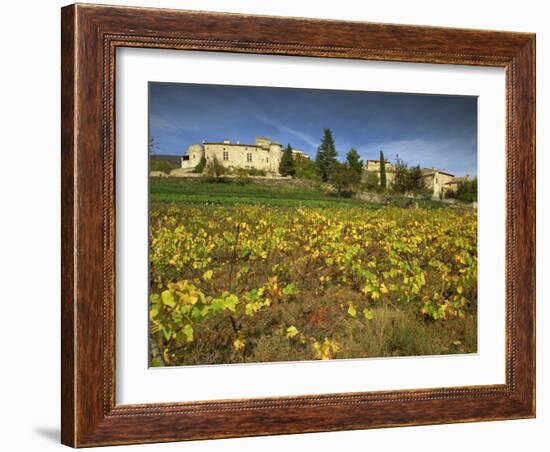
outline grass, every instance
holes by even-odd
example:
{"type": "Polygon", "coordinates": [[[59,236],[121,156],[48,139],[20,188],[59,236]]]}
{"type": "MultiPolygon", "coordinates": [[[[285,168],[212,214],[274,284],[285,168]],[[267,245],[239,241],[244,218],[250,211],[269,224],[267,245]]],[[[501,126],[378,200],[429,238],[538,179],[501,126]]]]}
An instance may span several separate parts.
{"type": "MultiPolygon", "coordinates": [[[[373,321],[365,322],[351,318],[344,319],[338,324],[338,329],[332,336],[336,342],[346,347],[344,358],[349,359],[373,357],[421,356],[473,353],[477,350],[477,336],[476,331],[477,321],[475,313],[467,313],[462,319],[449,319],[444,322],[429,322],[404,309],[396,309],[387,305],[373,309],[373,321]]],[[[290,342],[271,334],[263,334],[257,338],[253,354],[247,359],[251,362],[265,362],[285,360],[294,361],[311,359],[306,349],[301,349],[290,342]]]]}
{"type": "MultiPolygon", "coordinates": [[[[208,204],[225,205],[248,204],[256,205],[261,204],[284,207],[306,207],[325,208],[350,205],[374,209],[382,207],[382,204],[368,202],[351,198],[339,197],[329,192],[319,183],[281,180],[267,181],[255,181],[251,179],[237,179],[223,180],[218,182],[204,179],[168,178],[150,177],[150,199],[152,204],[208,204]]],[[[417,200],[418,206],[424,208],[437,208],[444,207],[443,203],[430,200],[417,200]]],[[[396,197],[393,202],[397,206],[406,205],[407,199],[396,197]]]]}

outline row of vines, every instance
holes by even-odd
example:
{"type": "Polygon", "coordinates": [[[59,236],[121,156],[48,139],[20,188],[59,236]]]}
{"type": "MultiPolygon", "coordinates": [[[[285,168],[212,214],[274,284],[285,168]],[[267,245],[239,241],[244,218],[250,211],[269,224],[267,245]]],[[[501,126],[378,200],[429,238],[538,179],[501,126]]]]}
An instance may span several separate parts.
{"type": "Polygon", "coordinates": [[[401,311],[426,324],[436,324],[463,317],[477,309],[477,217],[474,211],[383,208],[375,210],[360,207],[332,208],[287,208],[245,205],[229,206],[184,206],[155,209],[151,211],[150,234],[150,325],[152,365],[212,364],[282,360],[368,357],[365,344],[380,313],[401,311]]]}

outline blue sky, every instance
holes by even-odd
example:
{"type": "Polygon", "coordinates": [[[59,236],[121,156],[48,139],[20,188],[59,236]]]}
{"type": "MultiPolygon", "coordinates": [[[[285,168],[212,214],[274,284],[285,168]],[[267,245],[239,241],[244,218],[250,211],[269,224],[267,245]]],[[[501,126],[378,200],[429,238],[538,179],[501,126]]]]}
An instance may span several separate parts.
{"type": "Polygon", "coordinates": [[[381,149],[391,162],[398,155],[410,165],[433,166],[457,175],[477,175],[477,98],[473,96],[455,96],[282,88],[158,83],[153,81],[149,86],[149,100],[150,136],[154,137],[155,153],[182,155],[190,144],[199,143],[203,140],[217,142],[227,139],[244,143],[253,143],[256,135],[266,136],[285,145],[289,143],[295,148],[304,149],[313,159],[326,127],[332,130],[339,156],[342,161],[351,147],[357,149],[363,159],[377,159],[381,149]]]}

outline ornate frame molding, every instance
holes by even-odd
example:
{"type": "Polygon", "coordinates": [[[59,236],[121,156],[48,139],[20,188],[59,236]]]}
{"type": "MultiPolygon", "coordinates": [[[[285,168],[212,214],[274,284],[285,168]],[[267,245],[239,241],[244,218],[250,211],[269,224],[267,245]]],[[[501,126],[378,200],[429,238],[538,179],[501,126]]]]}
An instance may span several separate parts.
{"type": "Polygon", "coordinates": [[[423,27],[134,8],[78,5],[62,8],[62,357],[62,442],[73,447],[320,431],[533,417],[535,413],[535,101],[535,36],[530,34],[423,27]],[[506,384],[500,385],[219,401],[117,406],[115,402],[115,132],[115,68],[117,47],[137,47],[307,56],[506,67],[507,142],[506,267],[506,384]],[[280,38],[269,32],[271,27],[286,30],[280,38]]]}

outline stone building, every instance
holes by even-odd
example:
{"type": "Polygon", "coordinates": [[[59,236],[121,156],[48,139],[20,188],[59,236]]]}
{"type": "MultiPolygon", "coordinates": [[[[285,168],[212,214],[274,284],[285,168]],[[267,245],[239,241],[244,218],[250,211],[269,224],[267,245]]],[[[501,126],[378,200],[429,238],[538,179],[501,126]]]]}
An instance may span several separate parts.
{"type": "Polygon", "coordinates": [[[431,191],[432,197],[437,198],[443,198],[446,191],[452,190],[456,187],[456,183],[454,183],[455,177],[453,174],[446,172],[440,170],[433,167],[431,168],[423,168],[422,171],[423,176],[426,187],[431,191]]]}
{"type": "MultiPolygon", "coordinates": [[[[443,198],[447,191],[456,191],[460,182],[468,179],[468,176],[462,177],[456,177],[452,174],[433,167],[431,168],[423,168],[422,173],[425,185],[430,191],[433,198],[443,198]]],[[[366,173],[375,173],[380,181],[380,160],[367,160],[364,167],[366,173]]],[[[387,160],[385,163],[387,186],[390,188],[395,178],[396,171],[394,165],[387,160]]]]}
{"type": "Polygon", "coordinates": [[[455,176],[451,181],[446,183],[444,187],[446,191],[450,191],[457,192],[459,184],[462,182],[466,182],[470,180],[470,179],[469,175],[465,175],[467,176],[457,177],[455,176]]]}
{"type": "Polygon", "coordinates": [[[308,160],[310,159],[309,155],[304,152],[303,150],[292,148],[292,154],[294,158],[294,159],[299,158],[303,158],[308,160]]]}
{"type": "MultiPolygon", "coordinates": [[[[185,154],[181,157],[181,169],[192,171],[204,156],[207,164],[215,159],[224,167],[230,169],[252,169],[264,171],[269,175],[279,175],[279,166],[284,149],[280,143],[270,140],[269,138],[257,136],[255,140],[255,144],[242,144],[238,141],[233,143],[228,140],[221,142],[204,142],[200,144],[193,144],[188,147],[185,154]]],[[[297,149],[293,149],[293,154],[297,155],[308,156],[302,151],[297,149]]]]}
{"type": "MultiPolygon", "coordinates": [[[[380,160],[366,160],[364,165],[364,169],[367,174],[372,173],[376,174],[378,178],[378,182],[380,183],[380,160]]],[[[391,186],[395,178],[395,166],[386,160],[385,162],[386,182],[388,187],[391,186]]]]}

